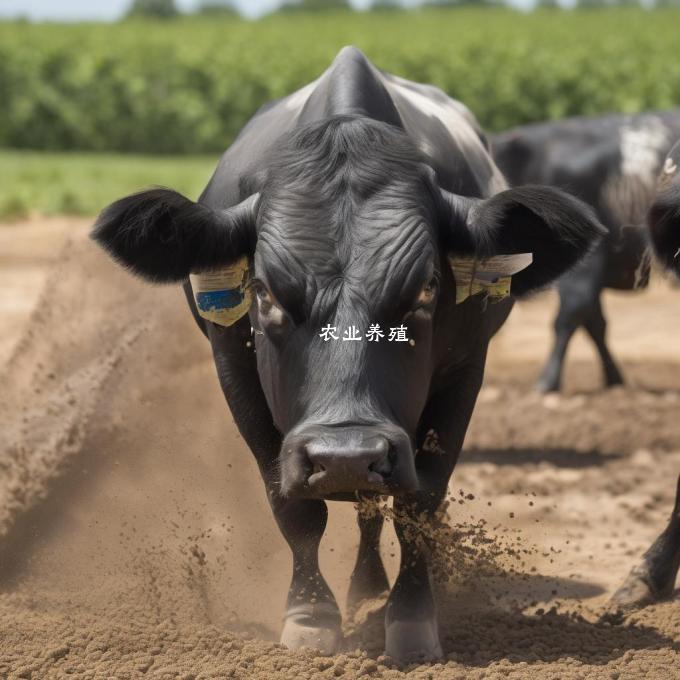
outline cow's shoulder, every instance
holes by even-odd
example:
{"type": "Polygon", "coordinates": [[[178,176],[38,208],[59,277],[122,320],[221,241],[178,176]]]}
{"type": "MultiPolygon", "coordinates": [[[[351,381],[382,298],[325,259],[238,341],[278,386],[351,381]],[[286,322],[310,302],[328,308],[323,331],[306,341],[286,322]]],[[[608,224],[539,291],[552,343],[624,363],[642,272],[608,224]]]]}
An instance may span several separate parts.
{"type": "Polygon", "coordinates": [[[488,140],[475,116],[467,106],[446,94],[443,90],[434,85],[415,82],[392,74],[384,73],[390,91],[397,101],[397,105],[407,103],[426,116],[438,119],[447,127],[456,125],[460,127],[461,122],[465,124],[463,128],[472,130],[488,150],[488,140]]]}
{"type": "Polygon", "coordinates": [[[494,158],[512,184],[537,182],[562,186],[578,193],[575,186],[582,182],[592,182],[595,177],[615,171],[620,163],[619,133],[621,122],[619,118],[594,119],[575,117],[560,121],[530,124],[512,129],[494,136],[491,143],[494,158]]]}
{"type": "Polygon", "coordinates": [[[383,73],[384,82],[402,121],[404,129],[437,172],[440,184],[448,190],[467,195],[483,196],[492,194],[505,188],[505,181],[491,159],[486,138],[474,116],[466,106],[446,94],[435,86],[418,83],[387,73],[383,73]]]}
{"type": "Polygon", "coordinates": [[[318,80],[305,85],[287,96],[263,104],[248,121],[231,144],[222,155],[213,175],[201,196],[200,201],[215,208],[228,207],[241,201],[252,188],[252,180],[267,167],[272,153],[281,137],[292,130],[298,123],[299,116],[307,101],[317,85],[318,80]]]}

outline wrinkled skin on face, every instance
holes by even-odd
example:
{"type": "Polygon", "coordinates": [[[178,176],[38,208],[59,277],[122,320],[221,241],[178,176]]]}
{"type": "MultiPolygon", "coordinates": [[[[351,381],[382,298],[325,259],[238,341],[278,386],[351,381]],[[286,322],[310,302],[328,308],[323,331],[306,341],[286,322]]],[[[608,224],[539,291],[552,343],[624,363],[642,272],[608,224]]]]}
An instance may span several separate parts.
{"type": "Polygon", "coordinates": [[[384,449],[388,461],[373,460],[383,471],[365,486],[383,491],[396,483],[414,485],[411,441],[427,398],[432,370],[432,335],[442,266],[438,245],[436,196],[429,173],[416,152],[401,136],[358,124],[327,126],[292,138],[283,149],[262,190],[255,261],[255,304],[250,316],[255,334],[259,375],[277,428],[286,435],[281,451],[282,491],[302,490],[313,467],[304,449],[313,441],[333,439],[333,428],[358,426],[360,440],[384,449]],[[378,324],[385,335],[376,342],[367,341],[366,332],[371,324],[378,324]],[[388,341],[390,329],[404,326],[407,342],[388,341]],[[338,340],[320,338],[322,327],[334,327],[338,340]],[[361,341],[342,340],[352,326],[356,328],[361,341]]]}

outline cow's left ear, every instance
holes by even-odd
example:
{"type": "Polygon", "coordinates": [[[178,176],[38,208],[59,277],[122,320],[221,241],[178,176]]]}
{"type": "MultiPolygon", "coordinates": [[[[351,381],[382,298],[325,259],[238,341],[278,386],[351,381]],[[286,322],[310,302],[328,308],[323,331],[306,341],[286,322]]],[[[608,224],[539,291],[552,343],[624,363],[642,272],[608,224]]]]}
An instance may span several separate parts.
{"type": "Polygon", "coordinates": [[[192,272],[200,272],[229,264],[253,252],[256,239],[255,224],[259,195],[255,194],[234,206],[220,211],[195,202],[170,189],[156,188],[122,198],[105,208],[98,217],[91,234],[92,238],[118,262],[146,280],[154,282],[184,282],[192,272]]]}
{"type": "Polygon", "coordinates": [[[481,260],[500,255],[532,253],[532,263],[512,277],[511,293],[517,297],[546,286],[577,263],[607,231],[600,223],[591,208],[581,201],[563,191],[549,187],[528,185],[503,191],[487,199],[466,198],[442,191],[447,210],[448,228],[445,229],[444,240],[452,254],[476,257],[481,260]]]}

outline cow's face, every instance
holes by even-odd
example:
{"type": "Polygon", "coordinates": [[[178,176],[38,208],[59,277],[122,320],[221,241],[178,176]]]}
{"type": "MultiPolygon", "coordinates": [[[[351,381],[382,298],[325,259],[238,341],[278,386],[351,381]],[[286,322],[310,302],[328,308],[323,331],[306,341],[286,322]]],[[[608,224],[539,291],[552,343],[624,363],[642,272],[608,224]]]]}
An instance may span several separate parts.
{"type": "Polygon", "coordinates": [[[427,399],[435,360],[431,351],[442,319],[455,296],[455,286],[445,261],[449,252],[485,257],[501,253],[533,252],[534,263],[513,281],[513,293],[520,294],[547,283],[581,257],[599,233],[599,226],[585,206],[558,191],[545,188],[514,189],[485,200],[460,197],[440,190],[432,173],[402,131],[367,119],[337,118],[295,131],[278,150],[257,195],[226,211],[211,211],[172,192],[155,191],[122,200],[103,211],[93,235],[118,259],[149,279],[182,280],[190,273],[229,263],[245,254],[253,259],[251,323],[255,332],[259,376],[274,422],[284,437],[280,454],[281,490],[284,495],[328,497],[338,493],[361,491],[397,493],[418,488],[413,441],[427,399]]]}
{"type": "Polygon", "coordinates": [[[255,302],[251,311],[261,381],[277,428],[285,435],[281,454],[282,492],[320,494],[361,489],[386,492],[416,488],[412,440],[427,397],[432,368],[431,348],[441,269],[437,230],[437,194],[428,171],[404,136],[358,121],[337,121],[294,135],[280,151],[261,192],[253,282],[255,302]]]}

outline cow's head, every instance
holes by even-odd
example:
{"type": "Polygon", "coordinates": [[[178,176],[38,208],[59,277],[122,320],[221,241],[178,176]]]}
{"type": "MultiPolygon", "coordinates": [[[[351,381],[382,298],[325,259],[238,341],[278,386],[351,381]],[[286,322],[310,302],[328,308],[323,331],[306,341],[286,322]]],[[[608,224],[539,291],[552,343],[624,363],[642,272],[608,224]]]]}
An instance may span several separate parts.
{"type": "Polygon", "coordinates": [[[648,219],[653,243],[657,254],[664,264],[680,276],[680,141],[673,148],[667,157],[658,182],[657,194],[649,212],[648,219]]]}
{"type": "Polygon", "coordinates": [[[437,355],[437,338],[449,332],[455,301],[455,282],[446,259],[452,253],[484,258],[500,254],[533,252],[533,263],[512,279],[514,296],[542,287],[573,265],[602,231],[586,206],[560,191],[532,186],[504,191],[486,199],[458,196],[438,188],[435,176],[406,135],[394,127],[359,118],[340,117],[293,131],[279,148],[257,194],[228,210],[216,211],[167,190],[154,190],[120,200],[101,213],[93,237],[119,261],[151,281],[183,281],[192,273],[227,264],[246,254],[253,262],[250,319],[255,332],[259,377],[275,424],[284,437],[280,457],[283,494],[324,496],[359,490],[393,493],[417,489],[413,442],[429,394],[431,377],[442,357],[437,355]],[[385,336],[368,342],[367,330],[377,324],[385,336]],[[407,341],[389,340],[390,329],[401,329],[407,341]],[[334,327],[338,340],[321,338],[323,328],[334,327]],[[342,339],[355,327],[363,340],[342,339]]]}

